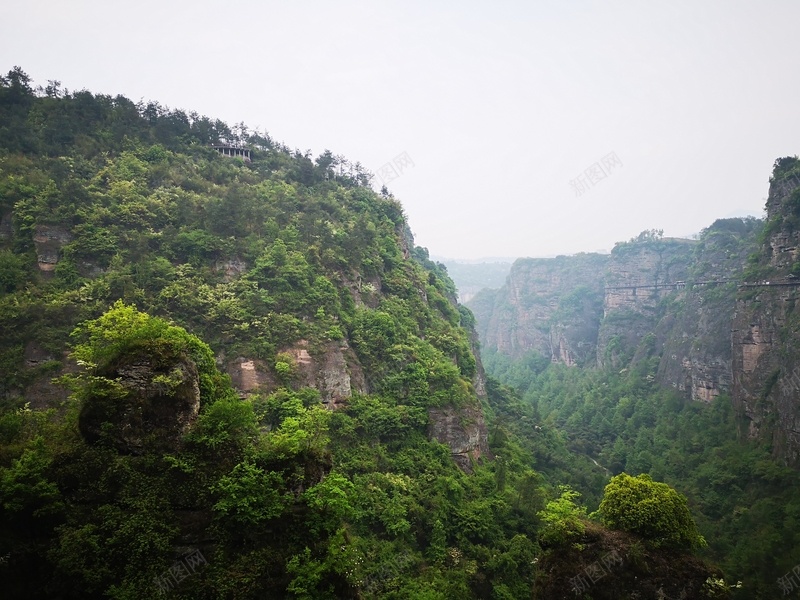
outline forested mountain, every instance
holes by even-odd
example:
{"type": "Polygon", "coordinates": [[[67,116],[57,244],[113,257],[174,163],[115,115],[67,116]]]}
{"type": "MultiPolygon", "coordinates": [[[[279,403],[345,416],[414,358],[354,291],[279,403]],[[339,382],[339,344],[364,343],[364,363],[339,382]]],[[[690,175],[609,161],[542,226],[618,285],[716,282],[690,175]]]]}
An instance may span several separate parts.
{"type": "Polygon", "coordinates": [[[704,545],[684,498],[667,485],[622,474],[609,483],[603,470],[566,446],[568,438],[511,390],[487,379],[475,350],[474,316],[456,303],[453,283],[423,248],[414,247],[400,204],[387,193],[372,192],[369,172],[328,151],[315,158],[272,142],[268,135],[158,105],[82,91],[67,93],[54,83],[36,90],[21,68],[0,78],[0,516],[0,576],[4,598],[518,598],[729,597],[721,573],[692,554],[704,545]],[[570,480],[599,510],[590,520],[570,480]]]}
{"type": "MultiPolygon", "coordinates": [[[[800,269],[797,230],[800,201],[800,161],[795,156],[776,160],[770,182],[766,222],[754,219],[719,219],[693,240],[663,238],[659,231],[648,231],[616,246],[609,256],[596,254],[517,260],[503,289],[479,293],[468,305],[475,311],[487,373],[517,390],[547,427],[563,432],[570,450],[590,457],[612,474],[644,474],[668,483],[686,495],[709,546],[702,552],[723,566],[727,576],[744,582],[734,593],[739,598],[774,598],[799,587],[786,578],[800,562],[800,541],[794,525],[800,515],[797,423],[800,418],[796,311],[800,269]]],[[[587,498],[597,497],[601,490],[582,487],[587,498]]]]}

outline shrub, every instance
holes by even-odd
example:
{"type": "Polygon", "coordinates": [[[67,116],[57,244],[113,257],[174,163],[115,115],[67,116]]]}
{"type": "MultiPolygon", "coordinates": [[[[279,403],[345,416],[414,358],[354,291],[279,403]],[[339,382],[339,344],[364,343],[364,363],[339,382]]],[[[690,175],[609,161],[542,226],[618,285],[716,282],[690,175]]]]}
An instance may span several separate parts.
{"type": "Polygon", "coordinates": [[[637,534],[649,541],[656,547],[694,549],[707,545],[704,539],[698,532],[689,510],[686,497],[666,484],[653,481],[649,475],[643,474],[633,477],[625,473],[613,477],[606,487],[599,510],[604,526],[637,534]]]}
{"type": "Polygon", "coordinates": [[[560,486],[561,493],[560,497],[547,503],[544,509],[538,513],[544,524],[540,537],[542,543],[550,545],[564,544],[584,533],[585,527],[581,519],[586,516],[586,509],[576,504],[580,494],[566,486],[560,486]]]}

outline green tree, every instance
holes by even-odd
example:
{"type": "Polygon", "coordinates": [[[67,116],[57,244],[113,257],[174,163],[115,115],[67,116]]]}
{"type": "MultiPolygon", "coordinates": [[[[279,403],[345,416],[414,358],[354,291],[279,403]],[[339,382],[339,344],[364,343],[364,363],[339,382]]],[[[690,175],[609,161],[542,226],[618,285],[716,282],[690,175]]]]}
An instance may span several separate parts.
{"type": "Polygon", "coordinates": [[[307,504],[314,512],[310,525],[311,530],[317,534],[324,531],[333,532],[340,524],[353,510],[349,499],[354,493],[354,486],[347,478],[336,472],[331,472],[322,481],[305,492],[303,496],[307,504]]]}
{"type": "Polygon", "coordinates": [[[576,504],[580,494],[567,486],[560,486],[560,494],[559,498],[549,501],[538,515],[542,520],[544,524],[541,534],[541,541],[545,544],[562,544],[578,537],[585,531],[585,526],[582,520],[586,515],[586,509],[576,504]]]}
{"type": "Polygon", "coordinates": [[[624,472],[611,479],[606,488],[599,510],[603,524],[613,529],[617,529],[637,534],[650,541],[654,546],[690,549],[695,549],[706,545],[704,538],[700,535],[690,513],[686,497],[666,484],[653,481],[649,475],[643,474],[633,477],[624,472]]]}
{"type": "Polygon", "coordinates": [[[77,382],[79,387],[89,381],[96,380],[92,375],[101,374],[125,354],[138,353],[161,359],[184,356],[190,357],[197,367],[200,383],[201,400],[208,404],[231,393],[230,384],[217,370],[213,353],[208,345],[182,328],[171,324],[163,319],[151,316],[119,300],[99,318],[82,323],[71,334],[77,340],[72,355],[88,372],[88,377],[73,378],[73,383],[77,382]]]}
{"type": "Polygon", "coordinates": [[[288,504],[283,490],[284,484],[283,479],[279,473],[265,471],[251,463],[245,462],[236,465],[230,474],[223,477],[214,485],[212,491],[217,495],[218,499],[213,508],[219,517],[231,519],[236,524],[247,527],[252,527],[280,515],[288,504]]]}
{"type": "Polygon", "coordinates": [[[29,277],[28,261],[25,257],[5,250],[0,250],[0,294],[14,291],[22,286],[29,277]]]}

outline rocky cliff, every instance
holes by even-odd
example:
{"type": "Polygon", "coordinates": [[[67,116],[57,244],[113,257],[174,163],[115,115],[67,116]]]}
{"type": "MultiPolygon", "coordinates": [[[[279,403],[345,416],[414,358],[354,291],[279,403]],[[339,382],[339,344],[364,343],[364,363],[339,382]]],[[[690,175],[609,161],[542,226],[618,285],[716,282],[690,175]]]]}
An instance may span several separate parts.
{"type": "Polygon", "coordinates": [[[646,232],[628,242],[617,244],[610,255],[581,255],[551,259],[524,259],[516,262],[505,286],[499,290],[482,292],[468,304],[475,311],[483,347],[515,359],[532,350],[562,364],[621,369],[648,359],[655,361],[656,379],[698,401],[710,401],[732,385],[730,336],[736,289],[749,255],[755,248],[756,231],[760,222],[754,219],[720,219],[703,231],[697,240],[663,238],[656,232],[646,232]]]}
{"type": "Polygon", "coordinates": [[[741,433],[771,441],[775,455],[794,467],[800,465],[800,353],[797,346],[800,324],[797,306],[800,295],[798,248],[800,236],[800,162],[795,157],[777,160],[771,181],[767,203],[767,223],[762,233],[760,253],[748,273],[749,282],[738,289],[731,340],[733,375],[732,395],[734,404],[742,420],[741,433]]]}
{"type": "Polygon", "coordinates": [[[597,365],[602,366],[625,367],[635,355],[642,356],[650,353],[649,343],[645,338],[655,327],[661,315],[659,310],[662,300],[684,287],[695,241],[679,239],[652,239],[645,235],[628,243],[617,244],[612,252],[604,278],[603,317],[598,335],[597,354],[597,365]]]}
{"type": "Polygon", "coordinates": [[[92,444],[107,439],[119,452],[127,454],[141,454],[147,451],[174,451],[197,418],[200,406],[199,376],[196,365],[188,356],[156,357],[150,354],[135,354],[125,357],[124,361],[101,374],[115,384],[95,385],[98,389],[86,399],[81,411],[79,425],[83,437],[92,444]]]}
{"type": "MultiPolygon", "coordinates": [[[[323,250],[296,240],[291,226],[284,233],[288,240],[252,237],[235,249],[236,237],[217,238],[200,221],[192,233],[176,234],[171,249],[160,248],[144,259],[138,255],[147,244],[130,244],[120,232],[117,242],[130,256],[103,263],[88,229],[70,225],[69,218],[55,224],[51,213],[41,209],[41,222],[22,229],[19,206],[3,217],[0,232],[0,265],[13,276],[0,292],[0,320],[8,334],[0,343],[0,400],[15,403],[28,402],[36,408],[57,407],[69,393],[52,379],[78,368],[69,355],[68,332],[79,322],[94,315],[119,296],[187,327],[213,343],[218,368],[228,374],[241,399],[265,397],[283,388],[316,388],[323,406],[332,410],[344,407],[353,395],[384,394],[427,408],[429,438],[449,446],[455,462],[464,470],[489,453],[481,399],[485,394],[485,377],[477,353],[471,313],[459,310],[454,287],[445,270],[428,259],[426,250],[415,247],[401,214],[385,212],[395,202],[355,188],[352,206],[338,207],[340,222],[313,220],[302,213],[275,208],[276,218],[305,218],[297,227],[316,231],[308,239],[325,238],[323,250]],[[23,296],[22,282],[35,286],[51,284],[55,294],[68,290],[56,303],[19,302],[6,290],[23,296]],[[24,248],[24,258],[18,258],[7,249],[24,248]],[[354,214],[364,221],[356,228],[354,214]],[[216,249],[200,251],[198,244],[216,249]]],[[[115,446],[129,454],[141,453],[161,437],[166,447],[173,446],[197,414],[191,388],[192,366],[179,360],[168,369],[139,355],[110,375],[126,389],[118,410],[98,405],[84,414],[80,429],[88,440],[99,438],[104,422],[116,424],[115,446]],[[168,407],[178,423],[170,423],[148,407],[165,405],[154,381],[173,376],[187,384],[174,393],[184,404],[168,407]]],[[[272,202],[260,198],[252,204],[262,210],[272,202]]]]}
{"type": "Polygon", "coordinates": [[[519,259],[513,265],[505,286],[498,291],[482,291],[468,305],[475,312],[483,345],[514,358],[518,358],[528,351],[534,350],[554,361],[572,365],[594,362],[599,324],[602,316],[603,275],[609,260],[608,256],[596,254],[581,254],[574,256],[560,256],[553,259],[519,259]]]}
{"type": "Polygon", "coordinates": [[[706,229],[695,247],[686,286],[670,298],[664,309],[663,316],[654,330],[658,348],[661,349],[657,377],[660,382],[681,391],[694,400],[709,402],[721,393],[730,390],[732,378],[730,332],[732,328],[737,286],[743,279],[747,259],[757,248],[756,234],[761,222],[754,219],[721,219],[706,229]]]}
{"type": "Polygon", "coordinates": [[[776,456],[793,466],[800,466],[800,354],[796,342],[800,333],[800,202],[800,160],[790,157],[777,160],[770,182],[766,223],[753,219],[720,219],[703,231],[698,240],[662,239],[651,232],[616,246],[609,257],[587,255],[516,261],[503,289],[479,294],[469,304],[476,314],[483,347],[515,359],[531,351],[567,365],[584,364],[617,369],[652,360],[656,380],[698,401],[708,402],[728,391],[742,420],[741,434],[770,441],[776,456]]]}

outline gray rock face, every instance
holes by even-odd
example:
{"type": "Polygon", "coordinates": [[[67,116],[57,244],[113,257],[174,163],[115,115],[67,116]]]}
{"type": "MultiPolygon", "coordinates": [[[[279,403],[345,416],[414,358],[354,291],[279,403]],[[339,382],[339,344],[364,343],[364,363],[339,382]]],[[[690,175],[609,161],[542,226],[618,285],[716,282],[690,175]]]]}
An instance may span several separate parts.
{"type": "Polygon", "coordinates": [[[517,260],[503,289],[478,294],[469,304],[477,318],[483,346],[515,358],[533,349],[556,363],[620,369],[643,360],[658,357],[657,380],[695,400],[709,402],[732,385],[730,332],[732,328],[737,282],[755,245],[756,224],[724,219],[710,227],[699,241],[670,239],[619,245],[612,254],[517,260]]]}
{"type": "Polygon", "coordinates": [[[475,312],[483,345],[515,359],[533,349],[554,362],[571,365],[625,366],[644,336],[655,328],[658,317],[657,307],[662,299],[676,290],[674,282],[685,281],[695,242],[688,240],[664,240],[657,243],[624,246],[610,255],[586,254],[550,259],[521,259],[515,262],[505,286],[491,296],[481,293],[468,304],[475,312]]]}
{"type": "MultiPolygon", "coordinates": [[[[368,389],[363,371],[355,355],[345,340],[329,342],[320,352],[311,353],[306,340],[302,340],[293,346],[282,350],[293,357],[296,369],[296,377],[292,384],[301,387],[313,387],[319,390],[324,405],[331,409],[339,408],[354,393],[367,393],[368,389]]],[[[254,392],[270,393],[284,384],[276,378],[267,364],[263,361],[246,357],[239,357],[227,364],[225,370],[231,376],[233,384],[243,398],[254,392]]]]}
{"type": "Polygon", "coordinates": [[[797,198],[800,193],[800,179],[790,178],[771,182],[767,205],[768,221],[771,231],[762,248],[762,264],[769,275],[740,289],[737,294],[732,336],[732,357],[733,375],[732,398],[737,411],[744,419],[741,432],[751,437],[765,439],[772,443],[774,455],[793,467],[800,467],[800,349],[797,345],[797,336],[800,331],[800,283],[791,274],[797,262],[800,233],[797,229],[797,198]]]}
{"type": "Polygon", "coordinates": [[[354,390],[360,393],[364,392],[364,378],[357,360],[345,342],[340,343],[332,342],[328,347],[317,369],[316,380],[322,395],[323,402],[331,409],[339,408],[344,401],[351,396],[354,390]]]}
{"type": "Polygon", "coordinates": [[[666,239],[656,243],[624,245],[614,249],[605,276],[603,318],[598,334],[597,365],[617,368],[626,366],[646,336],[655,330],[661,315],[658,309],[661,301],[677,291],[677,283],[686,281],[696,241],[677,239],[666,239]]]}
{"type": "MultiPolygon", "coordinates": [[[[488,435],[482,407],[476,400],[473,404],[459,407],[451,406],[429,408],[428,413],[429,420],[428,437],[449,446],[453,460],[464,472],[471,472],[474,463],[483,458],[492,458],[488,443],[488,435]]],[[[478,333],[472,329],[470,338],[472,351],[476,359],[476,371],[473,381],[473,386],[478,399],[486,398],[486,375],[480,357],[478,346],[478,333]]]]}
{"type": "Polygon", "coordinates": [[[200,393],[198,372],[194,362],[188,358],[166,361],[161,361],[150,356],[140,355],[128,357],[102,376],[117,381],[116,385],[96,385],[84,403],[79,419],[79,429],[89,443],[103,442],[112,444],[119,452],[127,454],[140,454],[147,451],[170,451],[178,446],[182,437],[197,419],[200,405],[200,393]]]}
{"type": "Polygon", "coordinates": [[[59,258],[61,247],[73,240],[73,236],[65,227],[50,225],[37,225],[35,230],[33,239],[36,250],[39,269],[45,272],[50,272],[54,270],[59,258]]]}
{"type": "MultiPolygon", "coordinates": [[[[319,390],[324,406],[332,410],[340,409],[354,393],[369,394],[369,383],[355,354],[345,340],[329,342],[321,351],[310,351],[306,341],[302,340],[293,346],[282,351],[292,356],[296,369],[296,377],[292,384],[301,387],[313,387],[319,390]]],[[[454,462],[465,471],[470,472],[475,461],[490,456],[484,416],[478,399],[472,404],[458,407],[450,406],[430,408],[428,436],[450,447],[454,462]]],[[[243,397],[254,392],[270,393],[282,384],[271,374],[265,362],[242,357],[227,364],[226,370],[231,375],[234,385],[243,397]]],[[[479,358],[473,385],[478,398],[486,396],[485,374],[479,358]]],[[[477,356],[477,347],[472,347],[477,356]]]]}
{"type": "Polygon", "coordinates": [[[609,256],[597,254],[581,254],[569,257],[563,256],[552,259],[519,259],[513,265],[505,286],[493,294],[482,292],[468,303],[478,321],[478,329],[483,345],[514,358],[518,358],[530,350],[534,350],[556,362],[571,364],[594,363],[599,323],[602,316],[603,276],[609,256]]]}
{"type": "Polygon", "coordinates": [[[722,392],[729,390],[732,382],[730,337],[735,299],[735,284],[728,284],[712,289],[688,289],[676,294],[670,307],[655,329],[658,347],[663,348],[657,374],[658,381],[679,391],[694,400],[710,402],[722,392]]]}
{"type": "Polygon", "coordinates": [[[310,353],[306,342],[302,341],[287,351],[294,356],[299,372],[299,385],[317,388],[321,395],[323,404],[330,409],[338,408],[354,393],[366,393],[367,389],[363,372],[357,358],[345,340],[329,342],[320,352],[310,353]]]}
{"type": "Polygon", "coordinates": [[[483,456],[489,456],[486,426],[480,405],[476,403],[474,405],[461,407],[450,406],[430,408],[428,412],[429,418],[429,424],[428,437],[450,447],[452,458],[460,468],[466,472],[471,472],[473,463],[483,456]]]}
{"type": "Polygon", "coordinates": [[[228,282],[237,279],[248,270],[248,266],[246,262],[239,258],[232,258],[227,260],[220,260],[215,263],[215,269],[218,273],[222,273],[223,281],[228,282]]]}
{"type": "Polygon", "coordinates": [[[268,367],[264,361],[241,356],[225,364],[223,360],[224,369],[231,378],[233,386],[238,390],[241,397],[246,397],[255,391],[275,389],[277,387],[275,382],[269,371],[268,367]]]}
{"type": "Polygon", "coordinates": [[[772,442],[775,455],[785,460],[787,464],[800,467],[800,384],[800,353],[792,339],[792,332],[798,331],[792,313],[800,300],[798,289],[787,290],[764,288],[752,296],[740,298],[737,302],[733,336],[733,401],[738,413],[747,419],[741,431],[751,437],[766,438],[772,442]]]}

